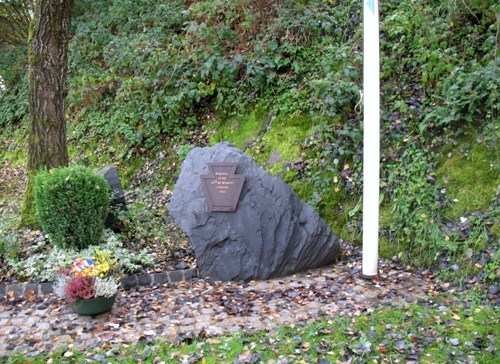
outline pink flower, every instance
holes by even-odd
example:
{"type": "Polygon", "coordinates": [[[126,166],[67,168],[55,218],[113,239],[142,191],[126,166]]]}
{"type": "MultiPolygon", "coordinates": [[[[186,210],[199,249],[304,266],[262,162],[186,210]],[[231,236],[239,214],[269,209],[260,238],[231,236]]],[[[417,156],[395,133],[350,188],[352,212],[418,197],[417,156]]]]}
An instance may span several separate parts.
{"type": "Polygon", "coordinates": [[[77,276],[70,278],[66,285],[65,291],[69,302],[75,302],[80,299],[86,300],[91,299],[95,297],[95,288],[94,290],[95,276],[77,276]]]}

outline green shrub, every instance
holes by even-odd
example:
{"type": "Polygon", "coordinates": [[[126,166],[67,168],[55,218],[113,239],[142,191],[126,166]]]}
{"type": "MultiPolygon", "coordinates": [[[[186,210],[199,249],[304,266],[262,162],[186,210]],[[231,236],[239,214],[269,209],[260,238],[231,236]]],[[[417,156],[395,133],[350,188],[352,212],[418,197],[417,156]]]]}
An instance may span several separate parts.
{"type": "Polygon", "coordinates": [[[472,72],[468,69],[458,68],[454,77],[448,79],[444,81],[441,96],[442,100],[436,101],[437,105],[428,109],[424,115],[420,128],[421,133],[427,132],[429,125],[433,124],[440,129],[448,127],[454,130],[465,125],[477,127],[477,124],[483,124],[489,121],[493,123],[497,116],[500,108],[500,82],[498,78],[497,69],[500,64],[500,61],[494,60],[484,67],[478,67],[476,71],[472,72]]]}
{"type": "Polygon", "coordinates": [[[0,89],[0,128],[9,130],[24,129],[28,121],[28,86],[27,63],[27,49],[23,46],[4,48],[0,53],[0,78],[3,85],[0,89]]]}
{"type": "Polygon", "coordinates": [[[91,169],[82,167],[57,168],[48,172],[42,171],[36,176],[34,189],[36,210],[37,217],[40,224],[55,245],[62,248],[72,247],[82,249],[99,243],[103,232],[105,219],[107,215],[110,202],[109,193],[109,187],[104,177],[94,174],[91,169]]]}

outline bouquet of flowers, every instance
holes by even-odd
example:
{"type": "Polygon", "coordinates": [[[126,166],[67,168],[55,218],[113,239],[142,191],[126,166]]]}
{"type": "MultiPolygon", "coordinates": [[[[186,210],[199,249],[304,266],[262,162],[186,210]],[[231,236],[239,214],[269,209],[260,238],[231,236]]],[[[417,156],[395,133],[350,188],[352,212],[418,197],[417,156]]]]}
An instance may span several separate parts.
{"type": "Polygon", "coordinates": [[[54,290],[60,297],[65,298],[70,302],[76,302],[80,300],[89,300],[94,298],[103,297],[109,298],[116,294],[120,285],[120,281],[121,275],[120,268],[117,264],[115,259],[111,259],[110,254],[102,251],[98,247],[94,247],[94,257],[91,259],[78,259],[68,268],[62,267],[60,270],[61,276],[56,283],[54,290]]]}

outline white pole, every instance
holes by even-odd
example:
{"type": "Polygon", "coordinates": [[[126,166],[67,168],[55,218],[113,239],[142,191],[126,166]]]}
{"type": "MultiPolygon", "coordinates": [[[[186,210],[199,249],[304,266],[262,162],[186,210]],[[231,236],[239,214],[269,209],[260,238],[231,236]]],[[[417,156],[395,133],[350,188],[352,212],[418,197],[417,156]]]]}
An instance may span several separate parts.
{"type": "Polygon", "coordinates": [[[363,62],[364,124],[363,185],[363,221],[362,278],[372,278],[378,275],[378,241],[379,219],[379,180],[380,130],[380,102],[379,57],[379,19],[378,0],[364,0],[364,39],[363,62]]]}

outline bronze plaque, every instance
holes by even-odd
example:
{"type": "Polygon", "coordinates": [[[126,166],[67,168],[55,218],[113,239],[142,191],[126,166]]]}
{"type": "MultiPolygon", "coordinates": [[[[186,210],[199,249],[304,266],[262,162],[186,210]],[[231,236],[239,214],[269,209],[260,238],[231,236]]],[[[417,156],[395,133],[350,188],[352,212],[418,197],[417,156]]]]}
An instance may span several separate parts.
{"type": "Polygon", "coordinates": [[[245,176],[235,174],[237,166],[237,163],[207,163],[211,174],[200,176],[202,185],[209,207],[212,212],[234,212],[236,209],[245,178],[245,176]]]}

